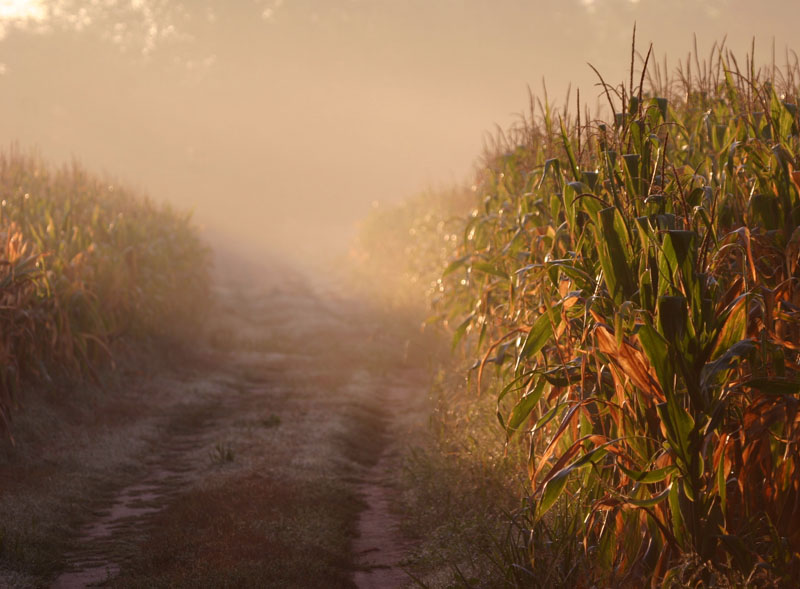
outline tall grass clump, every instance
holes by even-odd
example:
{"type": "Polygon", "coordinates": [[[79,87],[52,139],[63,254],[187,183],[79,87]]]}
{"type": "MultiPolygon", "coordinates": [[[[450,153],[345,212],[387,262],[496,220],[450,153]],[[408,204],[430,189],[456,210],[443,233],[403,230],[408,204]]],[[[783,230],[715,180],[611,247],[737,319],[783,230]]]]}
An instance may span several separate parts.
{"type": "Polygon", "coordinates": [[[93,377],[96,365],[110,356],[113,343],[120,339],[133,339],[189,328],[207,300],[209,253],[186,216],[92,175],[76,164],[56,169],[14,148],[0,153],[0,428],[8,428],[12,408],[17,404],[20,381],[27,379],[49,380],[58,375],[93,377]]]}
{"type": "Polygon", "coordinates": [[[800,68],[796,59],[784,67],[756,68],[750,55],[744,65],[718,44],[703,64],[696,54],[671,76],[645,56],[640,71],[618,87],[600,83],[610,120],[592,117],[578,99],[575,113],[532,100],[530,114],[503,136],[486,159],[476,190],[477,205],[463,223],[457,250],[444,273],[438,309],[453,327],[455,339],[476,357],[476,380],[495,391],[498,418],[510,444],[527,448],[528,497],[516,518],[527,527],[526,561],[508,564],[537,572],[548,569],[558,546],[580,546],[580,556],[565,564],[564,583],[576,569],[601,585],[682,584],[788,584],[800,577],[800,115],[800,68]]]}

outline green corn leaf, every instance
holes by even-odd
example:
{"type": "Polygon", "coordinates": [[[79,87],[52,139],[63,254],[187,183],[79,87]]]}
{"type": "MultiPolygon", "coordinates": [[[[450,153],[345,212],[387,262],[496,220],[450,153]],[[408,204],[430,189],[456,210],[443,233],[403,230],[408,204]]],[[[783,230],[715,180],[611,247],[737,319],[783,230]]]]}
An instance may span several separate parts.
{"type": "MultiPolygon", "coordinates": [[[[537,518],[541,518],[552,506],[564,490],[570,474],[577,469],[583,468],[593,462],[602,459],[607,453],[606,447],[619,441],[620,440],[611,440],[593,449],[580,458],[548,478],[542,491],[542,496],[538,504],[537,513],[537,518]]],[[[579,440],[574,443],[578,444],[582,441],[579,440]]]]}
{"type": "Polygon", "coordinates": [[[548,383],[544,378],[540,378],[534,388],[526,395],[522,397],[512,410],[508,422],[505,426],[507,435],[511,436],[518,431],[519,427],[528,419],[541,398],[546,386],[548,383]]]}
{"type": "Polygon", "coordinates": [[[621,464],[616,464],[627,476],[640,483],[649,484],[657,483],[662,481],[668,476],[676,472],[678,468],[673,465],[650,471],[639,471],[626,468],[621,464]]]}
{"type": "Polygon", "coordinates": [[[723,515],[727,510],[727,481],[725,469],[725,458],[724,453],[720,457],[716,475],[717,492],[720,498],[720,504],[723,515]]]}
{"type": "Polygon", "coordinates": [[[689,413],[684,409],[678,405],[677,400],[673,398],[672,400],[656,405],[656,409],[667,432],[667,437],[670,444],[678,457],[687,469],[691,466],[693,457],[692,454],[692,436],[694,425],[694,421],[689,413]]]}
{"type": "Polygon", "coordinates": [[[658,110],[661,115],[661,122],[666,122],[668,118],[668,99],[663,97],[656,97],[651,100],[651,104],[654,103],[658,110]]]}
{"type": "Polygon", "coordinates": [[[800,381],[798,380],[783,378],[754,378],[742,383],[744,386],[756,389],[765,394],[782,395],[795,395],[800,394],[800,381]]]}
{"type": "Polygon", "coordinates": [[[687,334],[688,312],[685,298],[681,296],[661,296],[658,301],[658,310],[659,330],[669,344],[677,349],[681,349],[683,340],[687,334]]]}
{"type": "Polygon", "coordinates": [[[534,426],[531,430],[531,434],[533,435],[546,425],[560,413],[567,405],[566,403],[559,403],[547,411],[543,416],[539,418],[534,426]]]}
{"type": "Polygon", "coordinates": [[[791,112],[779,98],[773,89],[771,96],[770,108],[773,123],[776,127],[777,134],[781,141],[790,137],[792,133],[792,129],[794,122],[794,117],[791,112]]]}
{"type": "Polygon", "coordinates": [[[544,487],[541,498],[537,507],[537,518],[540,518],[546,514],[556,501],[563,491],[567,483],[570,470],[565,468],[547,481],[544,487]]]}
{"type": "Polygon", "coordinates": [[[442,278],[446,277],[465,265],[466,262],[469,258],[469,256],[465,256],[456,260],[455,260],[448,265],[442,273],[442,278]]]}
{"type": "Polygon", "coordinates": [[[680,503],[680,485],[673,482],[670,486],[668,497],[668,501],[670,508],[671,521],[672,521],[671,531],[682,547],[686,545],[687,532],[682,515],[682,511],[680,503]]]}
{"type": "Polygon", "coordinates": [[[656,505],[667,499],[671,491],[672,485],[669,485],[667,488],[656,494],[646,499],[640,499],[626,498],[625,502],[637,507],[651,507],[656,505]]]}
{"type": "Polygon", "coordinates": [[[564,188],[564,205],[568,223],[571,230],[577,231],[577,216],[579,196],[589,192],[588,188],[583,183],[575,181],[566,184],[564,188]]]}
{"type": "Polygon", "coordinates": [[[560,162],[557,158],[552,158],[545,161],[542,175],[538,184],[536,190],[540,190],[547,176],[548,172],[552,170],[552,174],[558,186],[560,186],[562,180],[560,162]]]}
{"type": "Polygon", "coordinates": [[[780,201],[775,195],[755,193],[751,196],[748,202],[748,207],[750,216],[754,225],[759,226],[767,231],[779,229],[782,225],[782,210],[780,201]]]}
{"type": "Polygon", "coordinates": [[[648,323],[640,326],[637,335],[639,341],[645,354],[656,372],[656,375],[663,391],[667,394],[672,391],[672,387],[674,378],[674,371],[671,367],[668,350],[668,343],[666,339],[648,323]]]}
{"type": "Polygon", "coordinates": [[[553,328],[560,323],[560,313],[563,303],[560,302],[548,309],[548,311],[539,316],[530,330],[519,353],[517,361],[517,367],[519,367],[520,362],[538,353],[547,343],[553,335],[553,328]]]}
{"type": "Polygon", "coordinates": [[[535,373],[535,371],[528,371],[516,377],[504,387],[497,397],[498,404],[512,391],[518,391],[526,387],[530,381],[525,379],[530,379],[535,373]]]}
{"type": "Polygon", "coordinates": [[[452,349],[456,348],[466,333],[467,330],[475,316],[475,313],[472,313],[463,320],[461,324],[457,327],[454,333],[452,343],[452,349]]]}
{"type": "Polygon", "coordinates": [[[582,290],[589,291],[593,291],[595,286],[594,280],[587,272],[575,266],[572,261],[559,261],[548,262],[548,267],[556,268],[561,272],[574,281],[576,286],[582,290]]]}
{"type": "Polygon", "coordinates": [[[687,282],[694,276],[696,261],[696,233],[693,231],[669,230],[665,238],[663,250],[668,262],[673,270],[681,271],[683,280],[687,282]]]}
{"type": "Polygon", "coordinates": [[[509,276],[506,272],[501,269],[486,262],[474,262],[471,266],[472,269],[507,280],[508,280],[509,276]]]}
{"type": "Polygon", "coordinates": [[[561,132],[561,136],[564,148],[567,154],[574,181],[579,182],[581,178],[580,170],[573,150],[571,141],[570,140],[565,126],[563,120],[560,122],[561,132]]]}
{"type": "Polygon", "coordinates": [[[599,211],[603,243],[597,249],[603,269],[608,289],[614,299],[621,302],[623,298],[631,297],[635,289],[629,265],[631,251],[624,223],[618,211],[614,206],[599,211]]]}
{"type": "Polygon", "coordinates": [[[756,344],[748,338],[735,343],[727,348],[726,351],[713,361],[707,363],[703,366],[701,374],[701,386],[705,388],[711,386],[716,380],[718,375],[726,373],[737,365],[740,361],[752,356],[756,349],[756,344]]]}
{"type": "MultiPolygon", "coordinates": [[[[636,152],[631,154],[623,154],[622,157],[626,173],[625,178],[626,188],[631,196],[643,197],[641,189],[640,175],[641,155],[636,152]]],[[[638,129],[639,125],[632,125],[631,130],[638,129]]]]}
{"type": "Polygon", "coordinates": [[[597,185],[597,181],[599,177],[599,172],[595,171],[585,171],[585,170],[581,172],[581,182],[587,186],[591,192],[592,191],[596,190],[597,185]]]}

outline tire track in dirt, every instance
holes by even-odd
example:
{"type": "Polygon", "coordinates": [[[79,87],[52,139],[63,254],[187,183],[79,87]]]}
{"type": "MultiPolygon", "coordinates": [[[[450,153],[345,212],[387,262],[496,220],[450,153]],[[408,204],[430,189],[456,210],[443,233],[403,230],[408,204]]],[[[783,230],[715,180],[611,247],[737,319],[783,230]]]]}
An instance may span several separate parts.
{"type": "Polygon", "coordinates": [[[153,530],[155,516],[172,505],[188,491],[209,478],[209,470],[224,470],[234,459],[234,450],[224,441],[233,430],[255,427],[270,429],[281,422],[272,411],[260,418],[255,417],[276,406],[276,396],[282,392],[271,386],[271,380],[285,368],[287,355],[279,351],[259,349],[259,340],[271,332],[285,333],[292,321],[310,305],[307,296],[289,290],[273,289],[268,292],[225,292],[223,302],[232,310],[223,325],[225,337],[242,336],[247,343],[244,349],[221,363],[217,360],[206,366],[180,367],[172,384],[184,392],[178,394],[178,402],[166,408],[160,434],[151,444],[151,451],[139,459],[142,468],[137,477],[95,501],[101,505],[76,532],[71,549],[62,557],[66,565],[52,583],[53,589],[71,589],[106,585],[138,558],[141,547],[153,530]]]}
{"type": "MultiPolygon", "coordinates": [[[[126,473],[104,476],[103,467],[91,466],[86,472],[102,481],[102,494],[60,498],[85,507],[80,522],[54,562],[64,563],[59,574],[42,571],[43,586],[67,589],[95,586],[134,587],[258,586],[269,587],[404,587],[410,582],[401,563],[410,546],[403,537],[395,510],[395,478],[401,464],[402,442],[409,423],[425,413],[414,404],[425,396],[421,371],[406,366],[394,338],[364,304],[329,292],[315,293],[301,281],[274,287],[239,282],[222,294],[215,340],[221,352],[202,355],[155,378],[143,413],[134,417],[155,425],[130,430],[141,437],[117,464],[134,464],[126,473]]],[[[88,435],[89,444],[104,444],[104,433],[88,435]]]]}
{"type": "Polygon", "coordinates": [[[412,548],[412,542],[404,536],[400,530],[401,518],[394,508],[397,491],[394,487],[397,473],[401,467],[402,456],[398,441],[404,438],[407,433],[394,431],[403,428],[397,415],[414,416],[410,401],[419,393],[406,384],[396,383],[386,387],[383,403],[390,408],[389,417],[385,418],[385,435],[388,439],[377,461],[368,471],[359,485],[358,491],[365,504],[365,508],[360,514],[358,524],[358,534],[353,547],[357,567],[353,580],[358,589],[394,589],[409,586],[410,577],[403,568],[403,562],[412,548]]]}
{"type": "Polygon", "coordinates": [[[216,426],[220,424],[207,418],[210,411],[201,407],[181,407],[182,414],[175,418],[154,448],[154,453],[145,460],[146,472],[134,482],[118,490],[109,500],[110,505],[98,511],[95,518],[81,528],[75,541],[76,547],[64,556],[68,567],[53,582],[52,589],[71,589],[101,584],[115,577],[135,553],[137,542],[146,536],[152,515],[159,512],[196,478],[203,462],[198,456],[198,448],[206,448],[216,426]]]}

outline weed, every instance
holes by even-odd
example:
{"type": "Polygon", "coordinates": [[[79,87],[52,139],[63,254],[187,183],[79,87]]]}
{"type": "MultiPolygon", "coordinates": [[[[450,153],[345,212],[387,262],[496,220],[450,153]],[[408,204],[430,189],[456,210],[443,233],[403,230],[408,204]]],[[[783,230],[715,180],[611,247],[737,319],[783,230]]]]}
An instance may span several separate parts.
{"type": "Polygon", "coordinates": [[[261,419],[259,423],[262,427],[267,428],[273,428],[279,426],[281,423],[281,419],[279,415],[271,414],[266,417],[261,419]]]}
{"type": "Polygon", "coordinates": [[[221,441],[216,443],[214,449],[211,451],[210,456],[213,463],[219,465],[226,464],[234,461],[235,455],[232,445],[230,443],[221,441]]]}

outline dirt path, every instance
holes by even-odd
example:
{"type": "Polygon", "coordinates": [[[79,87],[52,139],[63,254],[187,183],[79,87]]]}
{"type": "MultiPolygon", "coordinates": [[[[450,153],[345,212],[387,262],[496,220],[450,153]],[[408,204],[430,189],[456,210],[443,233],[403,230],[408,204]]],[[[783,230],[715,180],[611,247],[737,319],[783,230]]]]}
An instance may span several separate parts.
{"type": "MultiPolygon", "coordinates": [[[[98,585],[119,575],[122,566],[130,561],[136,552],[137,543],[146,538],[151,517],[179,498],[181,491],[199,480],[209,460],[226,461],[225,448],[216,449],[217,455],[203,456],[203,449],[212,447],[224,422],[219,417],[213,418],[211,407],[193,404],[180,407],[149,455],[142,460],[143,470],[136,480],[109,494],[108,505],[99,509],[93,518],[81,526],[74,539],[74,548],[65,554],[66,570],[59,575],[52,584],[53,589],[66,589],[98,585]]],[[[223,408],[221,402],[213,405],[213,414],[219,416],[223,408]]],[[[232,407],[227,407],[225,413],[230,414],[232,407]]],[[[218,387],[221,393],[225,387],[218,387]]]]}
{"type": "MultiPolygon", "coordinates": [[[[393,411],[386,426],[389,441],[377,461],[364,476],[358,487],[359,494],[363,497],[367,507],[360,513],[358,524],[358,535],[354,543],[354,550],[359,568],[353,577],[358,589],[378,589],[403,587],[408,585],[409,577],[402,567],[403,560],[407,557],[413,544],[400,533],[400,518],[393,508],[395,501],[394,477],[401,465],[402,456],[399,441],[403,437],[393,435],[404,428],[397,411],[393,411]]],[[[419,391],[409,387],[402,380],[387,387],[385,402],[391,407],[410,413],[410,400],[419,396],[419,391]]]]}
{"type": "Polygon", "coordinates": [[[146,384],[122,388],[114,400],[100,393],[93,411],[76,419],[71,445],[50,456],[41,447],[64,446],[64,439],[30,439],[30,454],[7,457],[0,474],[28,467],[34,453],[42,457],[43,476],[0,490],[0,516],[4,538],[15,538],[16,553],[5,544],[0,551],[0,586],[99,587],[404,587],[410,582],[400,565],[410,546],[398,529],[398,517],[393,510],[393,482],[399,468],[404,432],[410,423],[424,417],[425,375],[405,365],[403,344],[360,304],[329,293],[315,295],[302,280],[295,278],[275,286],[254,286],[250,281],[231,286],[222,294],[214,335],[216,347],[146,378],[146,384]],[[127,406],[115,426],[97,416],[127,406]],[[28,529],[33,518],[50,522],[36,533],[28,529]]]}

